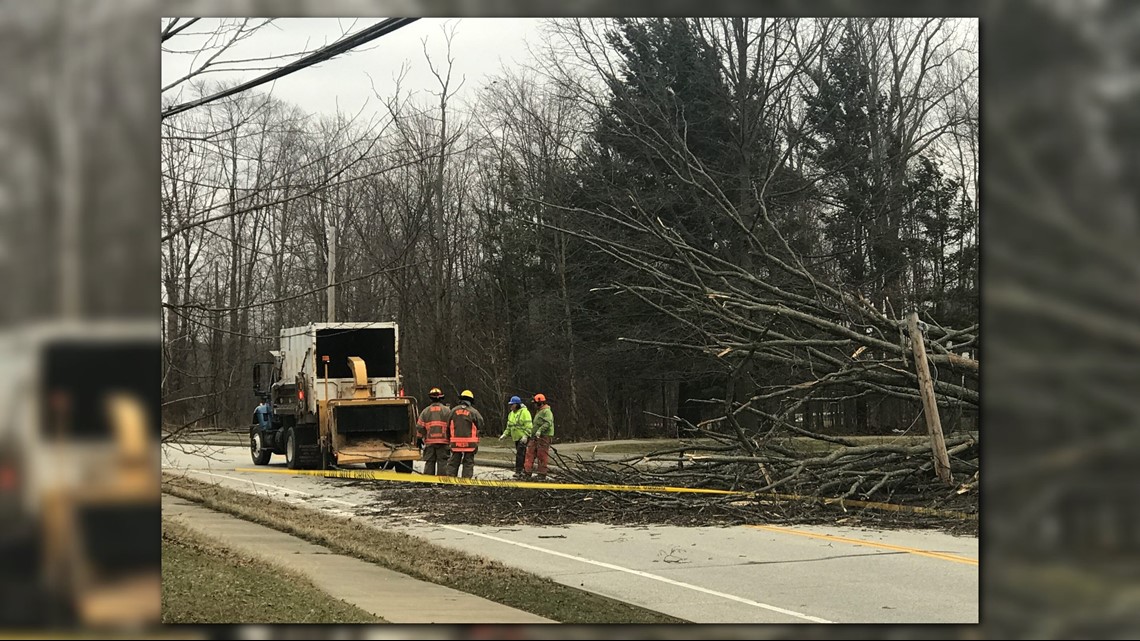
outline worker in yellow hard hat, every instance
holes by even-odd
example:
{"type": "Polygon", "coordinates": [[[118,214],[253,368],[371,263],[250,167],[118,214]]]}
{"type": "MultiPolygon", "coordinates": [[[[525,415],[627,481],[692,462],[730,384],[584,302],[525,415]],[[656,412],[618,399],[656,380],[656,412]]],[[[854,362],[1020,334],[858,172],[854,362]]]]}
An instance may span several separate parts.
{"type": "Polygon", "coordinates": [[[473,478],[474,457],[478,447],[479,438],[478,434],[484,423],[481,414],[473,407],[474,395],[470,390],[464,390],[460,395],[459,403],[452,408],[447,431],[450,439],[451,453],[447,466],[447,475],[454,477],[459,475],[460,467],[464,478],[473,478]]]}

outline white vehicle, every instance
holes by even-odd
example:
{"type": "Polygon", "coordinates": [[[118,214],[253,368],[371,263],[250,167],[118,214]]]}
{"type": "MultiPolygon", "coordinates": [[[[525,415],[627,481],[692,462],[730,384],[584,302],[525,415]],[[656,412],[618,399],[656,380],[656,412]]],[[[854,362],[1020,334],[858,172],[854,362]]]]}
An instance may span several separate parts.
{"type": "Polygon", "coordinates": [[[4,592],[4,600],[31,595],[36,585],[47,591],[21,607],[21,615],[50,625],[154,625],[160,622],[161,578],[158,433],[159,429],[161,354],[159,324],[112,321],[78,321],[40,324],[0,334],[0,376],[5,380],[0,425],[0,517],[4,524],[4,557],[23,566],[23,575],[3,577],[20,580],[15,593],[4,592]]]}

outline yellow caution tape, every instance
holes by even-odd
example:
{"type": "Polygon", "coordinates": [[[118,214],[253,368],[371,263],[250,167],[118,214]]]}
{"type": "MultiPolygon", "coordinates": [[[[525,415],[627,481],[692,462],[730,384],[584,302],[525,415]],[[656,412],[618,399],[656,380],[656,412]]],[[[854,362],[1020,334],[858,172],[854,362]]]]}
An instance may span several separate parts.
{"type": "Polygon", "coordinates": [[[443,476],[432,476],[391,471],[350,469],[322,470],[295,470],[276,468],[235,468],[236,472],[255,472],[370,480],[460,485],[486,487],[508,487],[530,489],[678,493],[709,494],[773,499],[786,501],[815,502],[831,505],[920,514],[969,520],[977,520],[977,515],[933,508],[854,500],[791,494],[750,492],[713,489],[663,486],[564,483],[473,479],[443,476]]]}

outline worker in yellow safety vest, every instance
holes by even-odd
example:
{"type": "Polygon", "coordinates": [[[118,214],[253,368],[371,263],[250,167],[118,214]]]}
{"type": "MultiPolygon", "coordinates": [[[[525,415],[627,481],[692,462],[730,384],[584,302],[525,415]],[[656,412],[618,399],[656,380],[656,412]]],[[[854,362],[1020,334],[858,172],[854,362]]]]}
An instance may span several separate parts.
{"type": "Polygon", "coordinates": [[[532,397],[538,412],[533,416],[532,429],[532,435],[529,439],[524,466],[525,476],[529,478],[537,460],[537,480],[545,480],[548,469],[549,448],[554,435],[554,420],[552,411],[544,394],[539,393],[532,397]]]}
{"type": "Polygon", "coordinates": [[[499,438],[501,440],[509,435],[515,444],[515,471],[514,478],[519,479],[523,477],[527,443],[532,431],[532,421],[530,411],[522,402],[521,398],[517,395],[510,398],[509,403],[510,408],[505,429],[499,438]]]}

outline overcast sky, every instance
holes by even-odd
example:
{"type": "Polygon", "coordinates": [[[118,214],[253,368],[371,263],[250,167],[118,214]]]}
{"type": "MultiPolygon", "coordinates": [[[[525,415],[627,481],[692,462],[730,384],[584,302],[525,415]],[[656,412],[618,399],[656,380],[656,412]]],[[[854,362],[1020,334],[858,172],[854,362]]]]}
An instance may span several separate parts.
{"type": "MultiPolygon", "coordinates": [[[[445,19],[424,18],[327,62],[310,67],[258,88],[263,91],[271,88],[274,95],[311,113],[335,113],[337,109],[354,114],[363,107],[378,110],[384,108],[374,95],[372,82],[381,96],[390,96],[395,90],[394,80],[403,65],[409,66],[402,90],[418,90],[425,99],[424,90],[439,88],[425,60],[423,39],[427,38],[427,52],[437,65],[445,60],[446,44],[444,26],[453,26],[452,53],[454,58],[453,85],[467,77],[458,98],[473,98],[488,76],[496,74],[503,67],[527,63],[531,56],[527,48],[528,40],[536,50],[540,44],[540,19],[490,18],[445,19]]],[[[334,42],[346,29],[354,33],[379,22],[381,18],[354,19],[342,18],[292,18],[276,20],[218,57],[217,61],[244,59],[311,49],[334,42]]],[[[214,19],[203,19],[164,44],[162,59],[162,83],[164,87],[185,75],[195,63],[191,54],[171,53],[165,49],[190,50],[201,48],[208,38],[207,34],[213,32],[221,21],[214,19]]],[[[266,72],[260,70],[237,73],[211,73],[201,77],[210,80],[251,79],[266,72]]],[[[244,67],[281,66],[282,60],[265,63],[244,63],[244,67]]],[[[164,93],[164,98],[176,97],[178,88],[164,93]]],[[[196,66],[200,66],[210,54],[199,55],[196,66]]],[[[177,102],[189,99],[187,90],[177,102]]]]}

